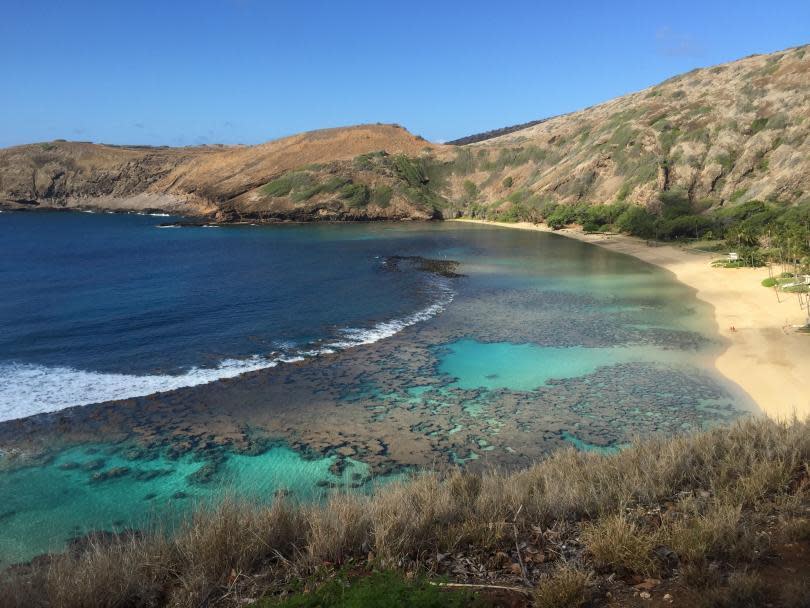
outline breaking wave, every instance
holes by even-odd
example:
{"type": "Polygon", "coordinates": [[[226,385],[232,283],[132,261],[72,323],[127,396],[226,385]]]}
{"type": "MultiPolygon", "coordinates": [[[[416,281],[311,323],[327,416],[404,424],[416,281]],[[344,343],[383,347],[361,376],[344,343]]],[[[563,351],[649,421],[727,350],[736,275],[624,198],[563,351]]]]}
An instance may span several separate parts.
{"type": "Polygon", "coordinates": [[[405,317],[379,322],[367,328],[339,328],[333,337],[299,349],[289,348],[283,354],[255,355],[245,358],[227,358],[214,367],[193,367],[179,374],[138,375],[119,373],[108,373],[80,370],[68,367],[53,367],[22,363],[0,363],[0,422],[43,413],[55,412],[71,407],[141,396],[209,383],[228,378],[232,378],[248,372],[274,367],[281,363],[301,361],[307,358],[374,343],[392,336],[406,328],[430,319],[441,312],[452,302],[454,294],[449,281],[437,279],[435,285],[437,298],[432,304],[405,317]]]}

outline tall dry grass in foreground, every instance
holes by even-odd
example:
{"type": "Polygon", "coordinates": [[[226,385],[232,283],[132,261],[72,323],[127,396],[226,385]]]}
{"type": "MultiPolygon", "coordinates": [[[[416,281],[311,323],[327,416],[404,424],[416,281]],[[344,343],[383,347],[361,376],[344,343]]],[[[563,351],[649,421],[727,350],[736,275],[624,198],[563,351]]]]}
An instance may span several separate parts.
{"type": "Polygon", "coordinates": [[[810,538],[809,424],[797,421],[785,425],[758,418],[693,436],[643,441],[613,457],[564,450],[522,472],[474,475],[458,471],[446,475],[426,474],[405,482],[383,487],[371,496],[336,494],[323,505],[298,505],[279,499],[269,507],[228,501],[215,508],[198,511],[170,539],[155,533],[92,544],[82,553],[57,556],[38,565],[7,571],[0,581],[0,603],[4,606],[104,607],[236,605],[244,598],[285,590],[291,580],[318,576],[340,564],[353,563],[353,567],[434,571],[441,568],[436,554],[462,553],[485,563],[541,531],[553,530],[568,552],[557,556],[549,549],[547,563],[528,567],[521,562],[520,585],[540,584],[534,600],[541,606],[558,593],[577,604],[598,585],[598,576],[654,576],[678,580],[684,587],[698,590],[725,586],[766,559],[774,543],[810,538]]]}

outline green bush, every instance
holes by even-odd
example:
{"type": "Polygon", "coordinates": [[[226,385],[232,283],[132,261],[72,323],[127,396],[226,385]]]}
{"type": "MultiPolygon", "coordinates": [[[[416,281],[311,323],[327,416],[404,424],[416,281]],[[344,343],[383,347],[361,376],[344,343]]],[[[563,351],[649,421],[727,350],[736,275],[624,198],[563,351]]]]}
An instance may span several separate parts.
{"type": "Polygon", "coordinates": [[[577,221],[578,219],[578,211],[574,205],[558,205],[555,209],[546,219],[547,224],[554,230],[558,230],[577,221]]]}
{"type": "Polygon", "coordinates": [[[361,207],[367,205],[370,199],[370,189],[364,184],[358,184],[350,183],[341,187],[340,192],[341,199],[344,199],[349,207],[361,207]]]}
{"type": "Polygon", "coordinates": [[[697,215],[684,215],[669,219],[665,219],[658,222],[656,229],[659,238],[667,239],[690,238],[699,238],[704,234],[710,231],[715,223],[708,217],[697,215]]]}
{"type": "Polygon", "coordinates": [[[583,224],[588,223],[592,223],[600,226],[614,224],[618,218],[629,206],[624,203],[611,203],[613,204],[594,205],[587,207],[584,211],[582,220],[583,224]]]}
{"type": "Polygon", "coordinates": [[[349,178],[335,176],[330,178],[323,182],[311,184],[310,186],[299,189],[295,187],[292,193],[292,197],[295,202],[302,202],[310,199],[319,194],[328,194],[336,192],[351,182],[349,178]]]}
{"type": "Polygon", "coordinates": [[[754,120],[751,125],[749,130],[753,135],[764,129],[768,124],[768,117],[759,117],[754,120]]]}
{"type": "Polygon", "coordinates": [[[662,205],[661,215],[667,220],[672,219],[691,214],[693,210],[692,205],[685,191],[677,189],[661,192],[659,198],[662,205]]]}
{"type": "Polygon", "coordinates": [[[371,195],[371,200],[373,204],[379,207],[384,208],[388,207],[393,195],[393,191],[391,187],[386,185],[382,185],[375,188],[374,189],[371,195]]]}
{"type": "Polygon", "coordinates": [[[655,217],[645,209],[638,206],[630,206],[619,215],[614,223],[615,228],[621,232],[645,238],[650,238],[654,236],[655,232],[655,217]]]}
{"type": "Polygon", "coordinates": [[[472,593],[465,591],[443,589],[423,579],[406,580],[401,575],[389,572],[381,572],[362,578],[347,580],[341,577],[332,580],[313,592],[300,594],[278,601],[267,599],[256,604],[254,608],[365,608],[369,607],[388,608],[460,608],[479,605],[472,593]]]}
{"type": "Polygon", "coordinates": [[[271,181],[263,186],[260,190],[263,195],[274,197],[281,197],[289,195],[294,190],[311,186],[314,180],[311,174],[307,172],[291,172],[271,181]]]}
{"type": "Polygon", "coordinates": [[[478,194],[478,189],[475,183],[469,180],[465,180],[462,185],[464,193],[463,195],[465,200],[469,202],[474,201],[478,194]]]}
{"type": "Polygon", "coordinates": [[[399,174],[407,183],[411,188],[417,188],[425,184],[429,181],[421,163],[404,155],[401,154],[394,157],[393,161],[395,168],[399,174]]]}

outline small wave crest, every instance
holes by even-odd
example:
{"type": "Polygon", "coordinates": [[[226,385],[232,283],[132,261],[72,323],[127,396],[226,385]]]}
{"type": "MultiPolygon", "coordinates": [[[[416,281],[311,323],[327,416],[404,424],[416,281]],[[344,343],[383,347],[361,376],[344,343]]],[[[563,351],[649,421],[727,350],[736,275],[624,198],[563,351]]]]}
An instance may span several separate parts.
{"type": "Polygon", "coordinates": [[[15,363],[0,364],[0,422],[61,410],[71,407],[142,396],[205,384],[286,363],[298,362],[309,358],[376,342],[391,337],[406,328],[430,319],[444,310],[452,301],[455,295],[448,280],[439,280],[435,285],[438,298],[434,303],[405,317],[380,322],[368,328],[346,328],[338,330],[338,338],[325,340],[319,344],[296,350],[289,348],[280,356],[255,355],[242,359],[225,359],[213,368],[194,367],[178,375],[166,374],[144,375],[108,373],[79,370],[68,367],[49,367],[35,364],[15,363]]]}
{"type": "Polygon", "coordinates": [[[226,359],[213,368],[192,368],[180,375],[139,375],[93,372],[64,367],[49,367],[33,364],[12,363],[0,365],[0,421],[22,418],[36,414],[58,411],[69,407],[139,396],[209,383],[221,379],[234,377],[247,372],[275,366],[283,359],[270,359],[256,355],[245,359],[226,359]]]}
{"type": "Polygon", "coordinates": [[[337,340],[326,344],[325,348],[336,349],[344,349],[373,343],[392,336],[406,328],[431,318],[443,311],[452,301],[455,295],[448,281],[436,281],[436,285],[439,296],[436,302],[414,313],[403,318],[380,322],[369,328],[346,328],[339,331],[341,337],[337,340]]]}

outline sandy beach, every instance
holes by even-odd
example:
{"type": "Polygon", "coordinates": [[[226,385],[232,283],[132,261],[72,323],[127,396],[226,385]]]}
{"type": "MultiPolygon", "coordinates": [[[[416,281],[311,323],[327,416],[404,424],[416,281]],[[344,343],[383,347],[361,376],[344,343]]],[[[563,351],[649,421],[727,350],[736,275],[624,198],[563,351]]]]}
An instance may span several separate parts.
{"type": "MultiPolygon", "coordinates": [[[[720,256],[684,249],[674,245],[649,246],[644,240],[622,235],[587,234],[575,229],[561,229],[554,233],[632,256],[672,272],[678,280],[696,290],[697,297],[712,306],[719,333],[726,339],[727,348],[716,360],[715,364],[718,371],[745,391],[764,413],[775,419],[788,419],[795,415],[803,419],[810,417],[810,335],[797,333],[791,327],[805,323],[806,313],[800,309],[796,295],[781,293],[778,300],[774,290],[762,287],[761,281],[769,275],[766,268],[749,268],[729,269],[712,267],[711,262],[720,256]]],[[[458,220],[508,228],[552,232],[547,226],[528,223],[506,223],[464,219],[458,220]]]]}

